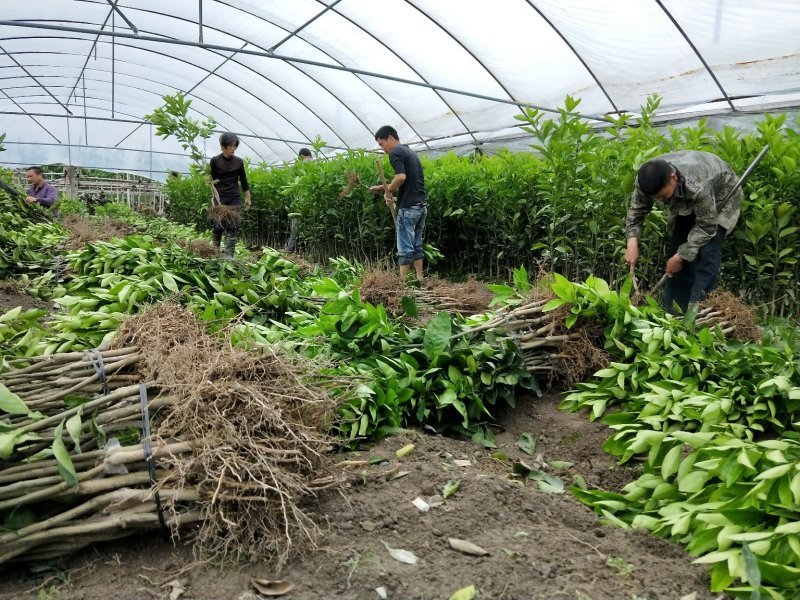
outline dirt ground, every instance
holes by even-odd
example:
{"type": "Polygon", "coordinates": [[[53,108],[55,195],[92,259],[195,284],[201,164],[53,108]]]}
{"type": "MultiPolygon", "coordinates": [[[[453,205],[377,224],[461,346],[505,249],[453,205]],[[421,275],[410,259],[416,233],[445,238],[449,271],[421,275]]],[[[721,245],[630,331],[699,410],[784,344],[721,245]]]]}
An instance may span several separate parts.
{"type": "Polygon", "coordinates": [[[0,598],[52,600],[141,600],[145,599],[252,600],[259,598],[251,584],[251,577],[292,582],[294,589],[282,597],[292,600],[371,600],[383,597],[401,600],[446,600],[457,590],[474,584],[478,599],[649,600],[707,600],[724,598],[708,592],[708,575],[675,544],[640,531],[625,531],[600,524],[595,514],[568,494],[542,493],[534,480],[523,484],[513,481],[511,463],[520,459],[532,466],[543,461],[567,461],[574,464],[555,472],[570,484],[575,473],[601,489],[617,490],[636,475],[635,469],[618,467],[600,448],[609,430],[597,423],[589,423],[583,415],[572,415],[557,411],[558,397],[551,395],[539,400],[526,399],[501,420],[504,430],[496,434],[497,449],[490,450],[470,442],[417,432],[392,437],[370,448],[340,457],[349,460],[387,459],[357,470],[362,476],[341,494],[335,493],[322,500],[317,515],[329,532],[319,549],[295,560],[279,574],[269,563],[222,569],[206,564],[193,566],[191,548],[185,543],[174,544],[156,534],[96,546],[67,561],[59,570],[51,569],[34,573],[28,568],[12,564],[0,570],[0,598]],[[457,492],[440,505],[422,513],[411,503],[417,496],[428,501],[454,479],[462,482],[457,492]],[[468,555],[452,549],[447,538],[457,538],[477,544],[488,553],[484,556],[468,555]],[[516,445],[524,432],[538,437],[533,457],[523,453],[516,445]],[[388,548],[412,551],[419,559],[416,564],[404,564],[391,557],[388,548]],[[411,442],[417,446],[412,453],[398,460],[395,451],[411,442]],[[492,452],[505,452],[505,464],[492,457],[492,452]]]}
{"type": "Polygon", "coordinates": [[[0,280],[0,313],[4,313],[11,309],[21,306],[25,310],[35,308],[52,309],[51,305],[47,302],[36,299],[25,293],[24,289],[19,286],[17,282],[10,280],[0,280]]]}

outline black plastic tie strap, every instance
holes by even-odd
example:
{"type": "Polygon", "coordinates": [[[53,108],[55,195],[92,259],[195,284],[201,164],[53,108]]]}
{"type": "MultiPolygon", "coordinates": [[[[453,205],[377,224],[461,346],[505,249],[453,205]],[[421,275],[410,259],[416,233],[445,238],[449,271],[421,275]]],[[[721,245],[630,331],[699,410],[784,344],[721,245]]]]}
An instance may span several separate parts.
{"type": "Polygon", "coordinates": [[[165,520],[163,506],[161,502],[159,491],[156,488],[157,483],[155,465],[152,452],[150,433],[149,414],[147,405],[148,401],[146,385],[141,383],[139,387],[143,423],[142,427],[143,437],[142,444],[151,484],[154,491],[154,499],[157,511],[159,522],[164,531],[168,530],[165,520]]]}
{"type": "Polygon", "coordinates": [[[109,389],[102,353],[98,350],[92,350],[87,353],[87,358],[90,362],[98,375],[98,381],[103,385],[103,395],[109,395],[109,389]]]}

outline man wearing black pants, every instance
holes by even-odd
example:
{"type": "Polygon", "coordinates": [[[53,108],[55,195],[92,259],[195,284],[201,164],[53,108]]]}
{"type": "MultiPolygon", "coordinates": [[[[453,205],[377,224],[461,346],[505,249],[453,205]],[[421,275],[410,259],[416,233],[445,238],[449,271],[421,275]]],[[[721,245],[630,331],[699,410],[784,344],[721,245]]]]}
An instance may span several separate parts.
{"type": "MultiPolygon", "coordinates": [[[[245,209],[249,209],[251,205],[251,197],[243,160],[234,155],[240,141],[234,133],[223,133],[220,137],[220,145],[222,152],[218,155],[213,157],[210,162],[210,174],[222,205],[232,207],[238,214],[241,203],[241,196],[239,188],[239,182],[245,194],[245,209]]],[[[229,258],[233,257],[239,229],[239,219],[234,220],[225,217],[221,222],[213,224],[213,242],[216,248],[220,249],[223,232],[226,234],[225,256],[229,258]]]]}
{"type": "Polygon", "coordinates": [[[668,276],[662,302],[669,312],[686,312],[690,306],[702,300],[716,288],[720,274],[721,248],[724,238],[734,227],[739,217],[742,201],[741,189],[731,194],[737,183],[737,176],[726,163],[711,153],[695,151],[683,151],[662,155],[644,163],[638,171],[635,191],[628,212],[626,223],[627,247],[624,260],[633,266],[639,259],[638,239],[641,233],[646,216],[651,210],[655,199],[665,206],[668,213],[668,226],[672,228],[668,249],[668,258],[665,269],[668,276]]]}

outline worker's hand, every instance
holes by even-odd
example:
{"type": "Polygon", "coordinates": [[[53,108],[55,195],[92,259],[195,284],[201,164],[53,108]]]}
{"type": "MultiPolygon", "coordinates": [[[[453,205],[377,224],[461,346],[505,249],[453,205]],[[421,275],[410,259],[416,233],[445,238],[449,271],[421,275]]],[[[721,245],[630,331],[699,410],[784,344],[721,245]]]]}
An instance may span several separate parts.
{"type": "Polygon", "coordinates": [[[675,254],[667,261],[666,266],[666,271],[669,277],[670,277],[681,270],[683,265],[683,259],[679,254],[675,254]]]}
{"type": "Polygon", "coordinates": [[[387,206],[391,207],[394,203],[394,199],[392,194],[390,193],[386,193],[384,197],[385,202],[387,206]]]}
{"type": "Polygon", "coordinates": [[[376,193],[385,189],[383,185],[374,185],[369,188],[371,192],[376,193]]]}
{"type": "Polygon", "coordinates": [[[245,199],[245,210],[246,210],[250,209],[251,205],[251,198],[249,194],[246,194],[245,199]]]}
{"type": "Polygon", "coordinates": [[[626,263],[630,266],[635,266],[638,261],[639,257],[638,238],[629,238],[627,241],[627,246],[624,258],[626,263]]]}
{"type": "Polygon", "coordinates": [[[31,204],[35,204],[37,203],[37,199],[35,197],[31,196],[27,196],[25,200],[26,200],[27,203],[31,204]]]}

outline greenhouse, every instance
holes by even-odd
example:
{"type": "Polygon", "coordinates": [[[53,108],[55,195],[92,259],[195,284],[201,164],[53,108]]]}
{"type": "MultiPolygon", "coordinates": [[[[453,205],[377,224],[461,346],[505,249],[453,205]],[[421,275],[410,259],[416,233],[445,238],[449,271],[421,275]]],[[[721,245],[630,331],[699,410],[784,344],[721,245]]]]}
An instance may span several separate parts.
{"type": "Polygon", "coordinates": [[[722,600],[732,598],[787,600],[800,596],[800,170],[800,4],[776,0],[561,0],[262,0],[41,0],[3,3],[0,17],[0,378],[0,598],[160,598],[433,599],[530,598],[722,600]]]}

